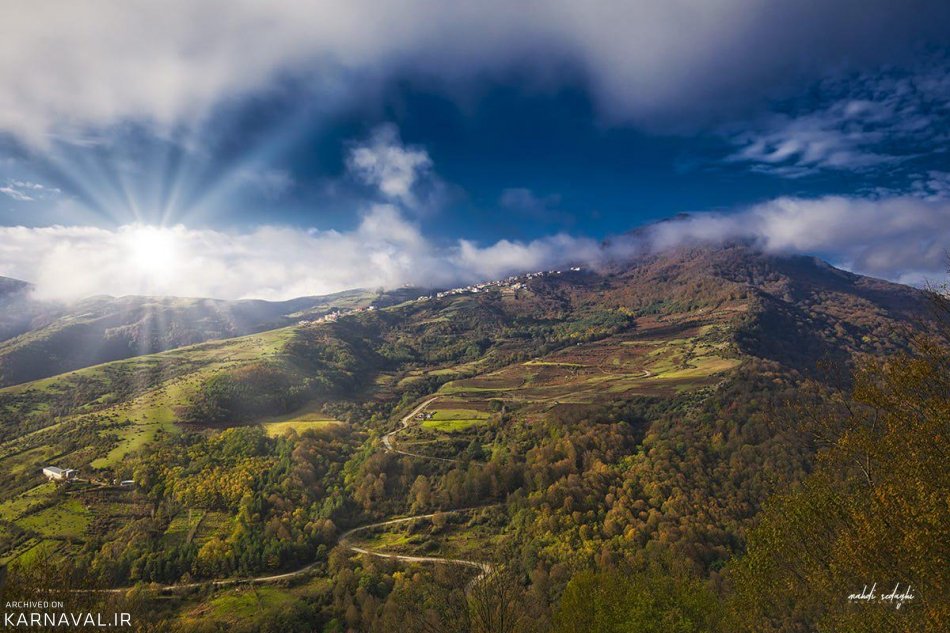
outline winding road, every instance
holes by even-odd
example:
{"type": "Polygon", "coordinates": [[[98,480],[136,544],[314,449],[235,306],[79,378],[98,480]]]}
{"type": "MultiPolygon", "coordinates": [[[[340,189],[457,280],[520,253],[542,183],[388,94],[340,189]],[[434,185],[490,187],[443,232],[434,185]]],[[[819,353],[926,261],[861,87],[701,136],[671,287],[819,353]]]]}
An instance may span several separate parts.
{"type": "Polygon", "coordinates": [[[338,540],[338,544],[354,552],[361,554],[413,563],[430,563],[449,564],[474,568],[480,571],[466,586],[467,590],[494,572],[494,566],[489,563],[464,559],[457,559],[441,557],[430,557],[406,555],[367,549],[358,547],[350,543],[350,537],[358,532],[371,530],[371,529],[404,523],[420,519],[430,519],[439,514],[467,512],[492,507],[497,504],[464,508],[399,518],[353,528],[342,534],[338,540]]]}
{"type": "MultiPolygon", "coordinates": [[[[490,576],[495,570],[494,566],[486,562],[464,559],[407,555],[359,547],[351,543],[353,535],[361,532],[422,519],[432,519],[436,514],[468,512],[497,505],[493,505],[451,509],[432,513],[401,517],[354,527],[342,533],[337,540],[338,545],[358,554],[401,561],[409,563],[440,564],[447,564],[476,569],[478,573],[466,586],[466,593],[479,582],[490,576]]],[[[319,560],[293,571],[279,574],[240,578],[234,578],[168,585],[153,586],[159,593],[167,593],[209,586],[216,587],[225,587],[246,584],[263,584],[287,581],[307,574],[318,565],[319,560]]],[[[439,398],[431,397],[414,408],[400,420],[400,427],[382,436],[381,442],[383,450],[416,458],[445,462],[457,463],[457,460],[415,453],[398,449],[394,444],[395,436],[410,426],[413,419],[439,398]]],[[[105,589],[78,590],[116,593],[129,591],[131,587],[105,589]]],[[[654,375],[644,368],[642,377],[646,378],[654,375]]]]}
{"type": "Polygon", "coordinates": [[[427,459],[457,464],[458,460],[427,455],[405,451],[396,448],[393,443],[393,438],[399,433],[406,429],[417,415],[424,411],[426,407],[437,399],[437,397],[432,397],[422,403],[401,419],[400,423],[400,427],[393,431],[388,433],[382,437],[382,443],[386,451],[423,459],[427,459]]]}

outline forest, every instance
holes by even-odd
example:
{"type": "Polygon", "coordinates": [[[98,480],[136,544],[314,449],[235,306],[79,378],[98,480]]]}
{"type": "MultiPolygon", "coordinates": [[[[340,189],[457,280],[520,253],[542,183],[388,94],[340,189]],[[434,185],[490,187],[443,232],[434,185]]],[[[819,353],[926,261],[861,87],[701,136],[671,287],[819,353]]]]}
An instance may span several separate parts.
{"type": "MultiPolygon", "coordinates": [[[[43,491],[10,482],[1,535],[13,550],[39,539],[56,545],[5,565],[2,600],[22,600],[52,585],[69,605],[128,611],[140,631],[436,631],[472,633],[822,631],[940,631],[948,611],[947,422],[950,412],[950,310],[940,294],[931,294],[927,328],[888,328],[887,311],[871,312],[862,297],[807,302],[810,316],[789,313],[769,296],[718,286],[688,303],[625,299],[629,278],[612,288],[542,279],[520,300],[500,294],[408,303],[240,344],[276,352],[233,361],[243,347],[198,347],[202,354],[67,378],[63,385],[1,394],[23,431],[49,425],[47,402],[62,407],[55,449],[75,460],[110,450],[135,420],[120,421],[111,404],[141,397],[157,379],[176,387],[175,426],[95,471],[101,479],[134,481],[134,487],[69,485],[43,491]],[[831,324],[814,332],[813,346],[786,353],[791,340],[770,333],[803,319],[831,324]],[[914,593],[902,603],[848,599],[873,583],[914,593]],[[324,424],[294,427],[301,408],[324,424]],[[815,362],[834,341],[843,353],[815,362]],[[36,516],[58,521],[55,533],[36,516]]],[[[791,293],[788,280],[776,274],[766,278],[791,293]]],[[[20,439],[27,453],[45,448],[20,439]]]]}

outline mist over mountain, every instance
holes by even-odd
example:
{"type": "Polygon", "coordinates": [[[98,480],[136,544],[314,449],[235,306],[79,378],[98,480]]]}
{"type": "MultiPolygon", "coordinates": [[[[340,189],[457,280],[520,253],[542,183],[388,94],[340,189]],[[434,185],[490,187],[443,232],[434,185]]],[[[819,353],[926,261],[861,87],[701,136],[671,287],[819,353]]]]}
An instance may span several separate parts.
{"type": "MultiPolygon", "coordinates": [[[[814,257],[766,255],[749,239],[715,247],[681,247],[609,261],[578,279],[576,292],[595,293],[606,283],[636,306],[650,298],[659,304],[705,304],[725,293],[742,293],[760,312],[758,345],[792,363],[807,364],[819,356],[838,356],[843,345],[859,345],[855,337],[884,334],[876,329],[856,333],[857,322],[842,328],[837,322],[860,315],[884,315],[896,321],[908,320],[919,307],[920,293],[905,287],[839,270],[814,257]],[[827,341],[829,328],[837,333],[827,341]]],[[[320,297],[304,297],[280,302],[158,297],[95,297],[73,302],[35,301],[30,296],[30,284],[5,278],[0,286],[0,300],[3,304],[0,350],[0,385],[9,385],[109,361],[163,351],[214,339],[223,339],[294,324],[330,313],[373,305],[381,307],[420,295],[421,289],[380,292],[353,290],[320,297]]],[[[666,223],[658,223],[631,235],[642,240],[666,223]]],[[[690,222],[690,216],[683,215],[669,222],[690,222]]],[[[607,251],[619,252],[613,245],[606,245],[607,251]]]]}

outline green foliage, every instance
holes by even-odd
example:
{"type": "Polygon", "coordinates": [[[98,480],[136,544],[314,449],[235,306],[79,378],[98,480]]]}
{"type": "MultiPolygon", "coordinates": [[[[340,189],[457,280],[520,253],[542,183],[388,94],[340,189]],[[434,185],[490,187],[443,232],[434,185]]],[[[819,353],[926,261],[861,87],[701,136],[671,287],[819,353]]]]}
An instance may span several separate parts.
{"type": "Polygon", "coordinates": [[[179,416],[183,422],[197,424],[238,423],[259,418],[266,415],[283,414],[301,406],[310,394],[309,384],[294,373],[275,363],[255,363],[217,374],[207,379],[179,416]]]}
{"type": "Polygon", "coordinates": [[[653,566],[638,572],[616,570],[596,573],[587,572],[576,575],[568,584],[555,611],[552,633],[626,633],[632,631],[640,633],[706,633],[718,630],[720,615],[718,597],[699,579],[682,570],[674,571],[653,566]]]}
{"type": "Polygon", "coordinates": [[[799,488],[772,501],[763,514],[761,524],[750,534],[748,553],[728,569],[736,589],[732,602],[735,631],[941,631],[950,617],[946,596],[950,595],[950,551],[950,513],[946,504],[950,473],[947,468],[950,443],[950,339],[922,341],[913,355],[866,364],[856,376],[851,398],[831,397],[828,405],[813,416],[812,425],[823,444],[816,471],[799,488]],[[879,599],[896,588],[913,591],[914,599],[901,606],[879,599]],[[878,599],[871,602],[849,601],[849,596],[876,585],[878,599]]]}
{"type": "Polygon", "coordinates": [[[930,597],[945,592],[945,461],[947,368],[903,358],[904,378],[892,367],[875,368],[854,382],[860,423],[842,424],[845,400],[831,406],[801,386],[801,375],[821,357],[833,358],[845,370],[856,353],[901,350],[905,340],[893,331],[914,303],[903,290],[729,247],[713,253],[693,251],[646,259],[633,269],[611,273],[535,277],[519,288],[447,296],[104,366],[0,392],[2,466],[12,475],[0,483],[0,540],[5,552],[29,552],[50,541],[77,578],[112,586],[271,574],[314,564],[313,577],[255,590],[204,591],[168,602],[162,630],[488,631],[772,631],[926,629],[946,616],[930,597]],[[415,521],[377,540],[417,553],[491,559],[503,573],[471,586],[472,569],[377,559],[334,547],[339,530],[382,519],[492,503],[471,519],[454,522],[437,513],[426,533],[415,521]],[[838,608],[854,572],[875,576],[896,569],[922,593],[908,614],[838,608]],[[40,490],[39,461],[80,468],[85,476],[136,480],[135,490],[40,490]],[[433,395],[456,406],[400,432],[398,446],[439,460],[382,451],[380,437],[394,430],[401,417],[433,395]],[[288,423],[316,410],[342,422],[330,429],[271,437],[252,424],[286,414],[288,423]],[[811,411],[831,410],[818,463],[807,430],[786,412],[789,401],[811,411]],[[716,591],[726,595],[729,614],[724,623],[716,591]],[[58,519],[44,536],[44,518],[58,519]]]}

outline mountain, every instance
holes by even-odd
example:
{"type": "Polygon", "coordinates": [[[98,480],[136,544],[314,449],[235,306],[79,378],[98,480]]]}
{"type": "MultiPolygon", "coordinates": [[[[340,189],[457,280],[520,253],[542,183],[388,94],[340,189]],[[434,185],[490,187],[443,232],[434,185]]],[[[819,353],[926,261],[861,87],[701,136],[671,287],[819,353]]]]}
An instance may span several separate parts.
{"type": "Polygon", "coordinates": [[[6,277],[0,277],[0,342],[28,331],[36,325],[35,320],[41,317],[48,311],[48,307],[31,299],[32,286],[26,282],[6,277]]]}
{"type": "Polygon", "coordinates": [[[24,291],[30,289],[30,284],[16,279],[5,277],[0,277],[0,297],[4,297],[8,295],[24,291]]]}
{"type": "Polygon", "coordinates": [[[209,340],[239,336],[316,318],[335,310],[347,310],[372,304],[383,305],[400,300],[409,290],[385,293],[357,289],[324,296],[305,297],[279,302],[253,300],[229,301],[205,299],[130,296],[116,298],[103,296],[70,303],[37,301],[30,297],[31,285],[3,278],[0,287],[0,386],[15,384],[105,362],[168,350],[209,340]]]}
{"type": "MultiPolygon", "coordinates": [[[[434,293],[404,292],[373,300],[390,303],[327,319],[311,318],[332,305],[367,306],[361,294],[275,305],[257,302],[235,305],[197,300],[93,299],[57,322],[74,337],[87,326],[93,341],[109,340],[110,319],[125,345],[141,332],[159,332],[127,354],[228,329],[235,321],[253,329],[274,315],[288,326],[136,356],[0,389],[0,537],[0,558],[26,561],[44,548],[77,572],[69,576],[115,587],[154,582],[174,589],[231,577],[288,582],[252,593],[223,584],[168,601],[166,630],[212,630],[229,627],[229,605],[255,599],[245,630],[260,630],[265,619],[300,617],[300,630],[340,630],[333,620],[361,630],[392,630],[391,623],[457,598],[499,568],[526,582],[530,609],[551,618],[554,599],[586,580],[574,570],[637,569],[646,564],[690,573],[692,594],[722,585],[768,500],[801,484],[816,468],[815,443],[800,409],[820,410],[815,387],[836,384],[864,359],[885,359],[911,349],[914,337],[935,327],[930,296],[919,290],[841,271],[816,258],[767,254],[743,243],[717,248],[682,248],[595,270],[546,271],[434,293]],[[84,481],[58,486],[42,481],[42,466],[78,469],[84,481]],[[432,571],[447,560],[456,562],[457,575],[432,571]]],[[[40,359],[64,363],[52,325],[35,344],[25,334],[5,344],[31,345],[35,374],[53,373],[40,359]]],[[[663,575],[658,582],[663,593],[675,580],[663,575]]]]}
{"type": "Polygon", "coordinates": [[[856,354],[883,354],[902,349],[913,331],[925,326],[930,312],[930,302],[925,293],[913,288],[840,270],[815,257],[792,255],[787,256],[766,254],[746,244],[734,244],[719,248],[684,249],[642,259],[616,274],[624,300],[637,305],[652,302],[646,309],[667,310],[692,309],[740,299],[748,308],[748,317],[735,339],[746,354],[776,361],[787,367],[812,374],[818,361],[845,362],[856,354]]]}

